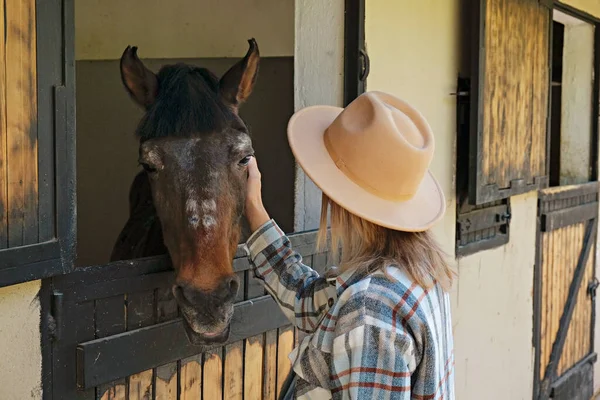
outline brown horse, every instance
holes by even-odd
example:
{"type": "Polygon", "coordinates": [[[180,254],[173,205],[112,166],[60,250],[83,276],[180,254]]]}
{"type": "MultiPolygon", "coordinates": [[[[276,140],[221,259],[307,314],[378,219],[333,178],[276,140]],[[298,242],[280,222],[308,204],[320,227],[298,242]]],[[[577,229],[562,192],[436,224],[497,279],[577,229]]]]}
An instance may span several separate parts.
{"type": "Polygon", "coordinates": [[[166,65],[156,74],[147,69],[138,57],[136,47],[127,47],[120,59],[122,82],[131,96],[145,111],[136,131],[139,142],[139,162],[144,170],[135,177],[130,193],[130,217],[113,250],[112,260],[131,259],[165,253],[165,245],[176,273],[176,280],[172,290],[181,311],[189,340],[198,345],[221,343],[228,339],[234,301],[239,287],[239,281],[233,270],[232,262],[241,232],[248,164],[254,153],[247,127],[238,114],[238,107],[250,96],[257,77],[260,56],[256,41],[251,38],[246,56],[232,67],[219,79],[206,69],[184,64],[166,65]]]}

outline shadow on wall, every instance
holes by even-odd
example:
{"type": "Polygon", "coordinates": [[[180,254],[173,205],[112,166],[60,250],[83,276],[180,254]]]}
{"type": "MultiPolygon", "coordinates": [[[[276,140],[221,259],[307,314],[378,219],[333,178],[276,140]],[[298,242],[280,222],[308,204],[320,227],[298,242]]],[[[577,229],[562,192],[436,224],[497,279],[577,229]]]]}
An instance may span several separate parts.
{"type": "MultiPolygon", "coordinates": [[[[77,266],[101,264],[108,262],[114,243],[128,216],[128,196],[130,185],[139,168],[137,164],[138,144],[134,136],[134,130],[142,114],[141,110],[130,100],[122,85],[119,72],[119,60],[106,61],[77,61],[77,167],[78,225],[77,266]]],[[[263,178],[263,194],[267,209],[285,231],[293,230],[294,168],[293,157],[287,143],[286,131],[287,121],[293,113],[293,57],[288,57],[262,59],[258,81],[252,96],[241,109],[241,116],[249,126],[263,178]]],[[[220,76],[237,60],[221,58],[216,59],[168,60],[143,60],[148,67],[156,72],[164,64],[182,61],[207,68],[220,76]]]]}

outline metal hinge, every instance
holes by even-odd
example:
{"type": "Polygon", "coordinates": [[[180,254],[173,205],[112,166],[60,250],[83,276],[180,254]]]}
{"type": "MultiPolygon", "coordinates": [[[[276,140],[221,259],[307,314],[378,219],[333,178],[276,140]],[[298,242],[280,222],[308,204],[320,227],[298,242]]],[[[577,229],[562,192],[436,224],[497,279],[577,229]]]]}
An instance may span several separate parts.
{"type": "Polygon", "coordinates": [[[54,291],[51,298],[51,308],[50,313],[48,317],[48,327],[51,338],[56,341],[60,340],[62,331],[63,315],[63,293],[58,291],[54,291]]]}
{"type": "Polygon", "coordinates": [[[368,55],[364,49],[360,49],[359,52],[359,62],[361,63],[360,67],[359,80],[362,82],[366,81],[367,78],[370,72],[370,60],[368,55]]]}
{"type": "Polygon", "coordinates": [[[588,286],[588,294],[591,297],[592,301],[595,301],[597,288],[600,284],[599,280],[595,277],[593,279],[588,286]]]}

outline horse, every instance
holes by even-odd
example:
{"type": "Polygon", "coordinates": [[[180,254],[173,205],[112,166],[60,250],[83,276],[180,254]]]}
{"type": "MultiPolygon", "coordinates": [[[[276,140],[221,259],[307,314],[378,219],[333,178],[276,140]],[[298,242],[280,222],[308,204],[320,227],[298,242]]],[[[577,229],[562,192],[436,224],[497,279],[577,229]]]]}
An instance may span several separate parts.
{"type": "Polygon", "coordinates": [[[240,286],[239,280],[233,270],[233,260],[242,230],[248,164],[254,155],[250,133],[238,110],[251,94],[257,78],[260,60],[258,45],[254,39],[250,39],[247,54],[219,78],[207,69],[182,63],[163,66],[157,74],[149,70],[137,56],[137,47],[126,46],[120,61],[121,80],[128,94],[144,111],[135,133],[139,143],[139,163],[143,169],[134,178],[129,194],[130,215],[114,246],[111,261],[153,256],[168,253],[176,273],[172,291],[182,315],[187,337],[193,345],[223,344],[228,340],[234,301],[240,286]]]}

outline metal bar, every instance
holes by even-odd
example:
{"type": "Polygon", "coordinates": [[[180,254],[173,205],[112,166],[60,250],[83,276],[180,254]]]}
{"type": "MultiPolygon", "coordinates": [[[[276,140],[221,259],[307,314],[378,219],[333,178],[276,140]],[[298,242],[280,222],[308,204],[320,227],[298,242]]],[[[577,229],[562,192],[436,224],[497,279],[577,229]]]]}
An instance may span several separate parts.
{"type": "Polygon", "coordinates": [[[82,343],[77,346],[77,384],[80,389],[87,389],[161,365],[203,352],[290,324],[271,296],[267,295],[256,299],[246,301],[236,305],[229,340],[224,344],[205,348],[191,345],[186,336],[182,320],[178,319],[82,343]]]}
{"type": "Polygon", "coordinates": [[[585,272],[585,268],[592,248],[597,227],[597,219],[592,219],[587,222],[582,248],[569,290],[567,300],[562,313],[556,338],[553,344],[549,362],[545,374],[544,378],[540,385],[540,399],[548,399],[550,395],[552,382],[556,379],[558,364],[560,360],[566,339],[572,316],[577,300],[577,293],[581,285],[585,272]]]}

